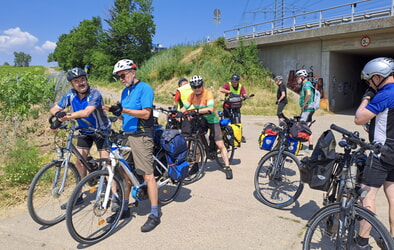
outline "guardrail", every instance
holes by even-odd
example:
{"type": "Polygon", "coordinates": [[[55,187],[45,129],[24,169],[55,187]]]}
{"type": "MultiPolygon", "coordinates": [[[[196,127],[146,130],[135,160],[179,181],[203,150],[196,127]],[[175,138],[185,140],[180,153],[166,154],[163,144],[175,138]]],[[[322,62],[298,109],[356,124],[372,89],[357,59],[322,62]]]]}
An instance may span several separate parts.
{"type": "Polygon", "coordinates": [[[320,10],[308,12],[292,16],[251,25],[241,27],[225,31],[224,32],[224,36],[228,42],[252,39],[259,37],[269,36],[286,33],[312,29],[316,29],[324,27],[356,22],[387,17],[394,16],[394,0],[391,0],[391,5],[387,5],[388,1],[384,6],[377,7],[383,4],[384,0],[364,0],[320,10]],[[350,7],[350,14],[346,8],[350,7]],[[278,27],[277,23],[283,23],[278,27]],[[314,18],[317,14],[319,18],[314,18]],[[301,19],[309,21],[299,21],[301,19]],[[376,8],[371,8],[370,6],[374,6],[376,8]]]}

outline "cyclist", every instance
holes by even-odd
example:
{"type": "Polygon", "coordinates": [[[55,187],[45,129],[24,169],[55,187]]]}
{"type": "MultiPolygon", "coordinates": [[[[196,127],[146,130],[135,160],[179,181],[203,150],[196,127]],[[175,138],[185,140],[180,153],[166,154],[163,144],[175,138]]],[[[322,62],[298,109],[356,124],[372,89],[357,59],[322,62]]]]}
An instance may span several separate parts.
{"type": "Polygon", "coordinates": [[[277,115],[279,120],[279,123],[285,119],[285,117],[283,113],[283,110],[287,103],[287,92],[286,87],[283,83],[283,77],[281,76],[276,76],[274,79],[275,83],[278,87],[277,94],[277,100],[275,104],[278,105],[277,111],[277,115]]]}
{"type": "MultiPolygon", "coordinates": [[[[174,107],[177,107],[178,110],[183,107],[183,105],[189,96],[193,91],[187,79],[185,78],[181,78],[178,82],[178,88],[176,91],[174,98],[174,107]]],[[[190,107],[190,109],[193,109],[193,107],[190,107]]]]}
{"type": "MultiPolygon", "coordinates": [[[[301,116],[300,120],[308,123],[308,126],[312,121],[312,117],[315,111],[316,110],[306,107],[313,102],[314,98],[314,92],[312,83],[308,80],[308,74],[306,70],[302,69],[297,71],[295,75],[297,83],[302,85],[302,86],[300,94],[299,104],[301,108],[301,116]]],[[[309,151],[313,150],[313,139],[312,134],[311,134],[308,141],[309,145],[309,151]]]]}
{"type": "MultiPolygon", "coordinates": [[[[89,85],[86,72],[80,68],[74,68],[67,71],[67,80],[71,83],[71,88],[62,98],[59,103],[54,106],[50,109],[50,113],[56,117],[61,122],[73,119],[84,118],[89,122],[93,128],[106,129],[110,129],[111,123],[102,108],[104,103],[100,91],[90,86],[89,85]],[[68,107],[71,107],[72,112],[67,114],[64,110],[68,107]]],[[[94,141],[101,158],[109,158],[109,151],[104,139],[93,134],[89,135],[90,131],[85,131],[86,137],[79,137],[77,141],[77,149],[86,160],[94,141]]],[[[78,159],[75,163],[81,178],[85,177],[87,173],[86,169],[78,159]]],[[[81,120],[77,120],[79,126],[88,128],[90,126],[81,120]]],[[[81,196],[77,201],[77,203],[84,203],[81,196]]],[[[66,209],[66,204],[62,204],[62,209],[66,209]]]]}
{"type": "Polygon", "coordinates": [[[193,93],[189,97],[184,104],[184,107],[179,111],[184,112],[192,105],[197,109],[199,113],[203,114],[207,121],[210,131],[209,139],[210,137],[210,143],[215,142],[217,147],[220,151],[225,164],[224,168],[226,173],[226,179],[233,179],[232,171],[228,158],[228,154],[222,138],[222,134],[220,126],[219,121],[214,103],[214,98],[212,92],[204,88],[204,81],[202,77],[198,75],[194,75],[190,80],[190,84],[193,90],[193,93]]]}
{"type": "MultiPolygon", "coordinates": [[[[154,145],[153,138],[154,127],[153,110],[153,106],[154,94],[153,90],[147,83],[143,82],[136,78],[136,74],[137,66],[131,59],[122,59],[115,64],[113,72],[125,86],[122,92],[120,103],[112,106],[106,105],[104,109],[111,112],[115,115],[121,117],[123,130],[125,131],[126,137],[125,145],[131,147],[132,152],[123,152],[123,155],[127,162],[134,163],[137,174],[141,174],[147,185],[147,189],[151,206],[151,211],[146,222],[141,228],[141,232],[148,232],[153,230],[156,226],[160,224],[160,219],[158,203],[158,189],[153,171],[153,149],[154,145]]],[[[122,212],[121,218],[126,218],[130,217],[130,210],[127,205],[122,212]]],[[[125,194],[130,194],[131,188],[131,181],[126,177],[127,182],[125,190],[125,194]]],[[[107,221],[111,222],[115,217],[109,217],[107,221]]],[[[128,197],[126,197],[124,204],[128,204],[128,197]]],[[[118,195],[113,194],[114,201],[118,195]]]]}
{"type": "MultiPolygon", "coordinates": [[[[230,82],[225,83],[222,87],[220,87],[219,91],[225,94],[225,100],[223,104],[223,112],[224,118],[231,118],[231,115],[230,110],[232,109],[233,113],[235,117],[238,117],[238,123],[241,123],[241,113],[240,108],[231,108],[230,104],[228,101],[229,98],[234,96],[236,95],[240,96],[242,100],[245,100],[247,95],[246,91],[244,87],[244,86],[239,83],[241,77],[237,74],[233,74],[230,78],[230,82]]],[[[246,141],[244,137],[242,135],[242,142],[245,143],[246,141]]],[[[231,121],[232,123],[236,123],[237,122],[232,119],[231,121]]]]}
{"type": "MultiPolygon", "coordinates": [[[[394,237],[394,145],[394,129],[393,125],[394,117],[394,59],[383,57],[379,57],[368,62],[364,67],[361,73],[362,79],[366,81],[369,87],[364,95],[355,115],[355,124],[362,125],[371,120],[369,132],[371,141],[381,143],[387,146],[389,152],[379,155],[369,155],[362,177],[362,189],[368,192],[362,200],[362,205],[376,213],[375,199],[379,189],[383,185],[386,196],[389,203],[389,218],[391,235],[394,237]]],[[[356,244],[360,246],[360,249],[369,249],[368,239],[370,228],[368,223],[362,221],[360,224],[360,232],[356,240],[356,244]]]]}

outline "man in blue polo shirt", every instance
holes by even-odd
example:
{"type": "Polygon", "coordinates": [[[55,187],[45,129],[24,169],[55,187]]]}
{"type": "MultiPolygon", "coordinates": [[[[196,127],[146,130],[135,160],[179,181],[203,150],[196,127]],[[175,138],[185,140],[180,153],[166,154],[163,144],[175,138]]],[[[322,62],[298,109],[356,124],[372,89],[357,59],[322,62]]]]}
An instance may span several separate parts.
{"type": "MultiPolygon", "coordinates": [[[[55,116],[60,122],[64,122],[68,120],[77,119],[79,126],[88,128],[90,126],[78,118],[84,118],[90,123],[93,128],[108,129],[112,126],[102,107],[104,105],[102,95],[98,90],[89,86],[85,71],[80,68],[73,68],[67,72],[67,79],[70,83],[72,88],[63,96],[59,103],[50,109],[50,113],[55,116]],[[67,113],[64,110],[69,107],[71,107],[71,112],[67,113]]],[[[95,135],[88,135],[85,137],[79,137],[77,141],[77,149],[86,160],[90,150],[94,141],[101,158],[109,158],[109,152],[104,139],[95,135]]],[[[85,177],[87,173],[86,169],[78,159],[75,163],[81,178],[85,177]]],[[[79,197],[77,204],[83,202],[82,197],[79,197]]],[[[62,208],[66,209],[66,204],[62,204],[62,208]]]]}
{"type": "MultiPolygon", "coordinates": [[[[122,59],[115,64],[113,72],[124,85],[125,89],[122,91],[120,103],[112,106],[106,105],[103,110],[110,111],[115,115],[121,117],[123,129],[128,137],[124,145],[131,147],[132,151],[123,153],[124,158],[129,162],[133,162],[138,174],[142,175],[147,185],[149,199],[151,204],[151,212],[146,222],[141,228],[141,232],[148,232],[154,229],[160,222],[158,203],[158,190],[153,171],[153,149],[154,145],[153,138],[154,125],[153,116],[153,107],[154,93],[152,88],[147,83],[143,82],[136,78],[136,74],[137,66],[131,59],[122,59]]],[[[126,206],[122,214],[121,219],[129,216],[129,208],[126,206]]],[[[130,195],[131,183],[128,182],[125,189],[125,193],[130,195]]],[[[124,200],[126,205],[129,200],[124,200]]]]}

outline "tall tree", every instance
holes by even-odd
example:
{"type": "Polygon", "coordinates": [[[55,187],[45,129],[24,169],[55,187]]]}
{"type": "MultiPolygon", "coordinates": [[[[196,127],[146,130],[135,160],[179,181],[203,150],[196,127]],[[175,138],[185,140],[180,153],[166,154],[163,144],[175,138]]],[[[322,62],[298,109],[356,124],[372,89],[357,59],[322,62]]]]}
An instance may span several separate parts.
{"type": "Polygon", "coordinates": [[[14,52],[14,57],[15,55],[14,62],[14,66],[19,67],[28,67],[31,61],[31,57],[30,55],[23,52],[14,52]]]}
{"type": "Polygon", "coordinates": [[[91,64],[91,58],[95,50],[99,48],[100,38],[103,32],[102,28],[101,17],[93,17],[92,20],[84,20],[80,23],[78,27],[71,30],[69,34],[62,34],[59,38],[55,51],[48,56],[48,62],[57,61],[60,67],[64,70],[76,67],[84,68],[84,64],[91,64]]]}
{"type": "Polygon", "coordinates": [[[152,11],[153,13],[152,0],[115,0],[113,8],[109,10],[110,14],[110,19],[105,20],[108,24],[110,28],[106,33],[106,49],[114,62],[123,58],[129,58],[134,60],[138,64],[140,64],[151,56],[152,38],[155,33],[156,26],[153,21],[152,11]]]}

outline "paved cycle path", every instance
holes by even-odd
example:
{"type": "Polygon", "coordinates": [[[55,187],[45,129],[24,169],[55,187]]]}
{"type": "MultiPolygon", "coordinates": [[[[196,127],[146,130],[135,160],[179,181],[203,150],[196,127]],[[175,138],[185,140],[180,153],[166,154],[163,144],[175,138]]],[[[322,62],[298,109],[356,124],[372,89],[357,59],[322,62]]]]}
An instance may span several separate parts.
{"type": "MultiPolygon", "coordinates": [[[[147,218],[150,209],[148,201],[140,203],[140,207],[132,209],[133,215],[131,219],[121,221],[116,232],[106,239],[92,246],[81,245],[72,239],[68,232],[64,221],[49,228],[42,227],[34,222],[26,211],[0,221],[0,245],[2,249],[124,249],[128,248],[143,249],[285,249],[301,249],[307,219],[321,206],[323,192],[311,189],[306,184],[303,192],[297,202],[287,208],[281,210],[268,207],[257,200],[254,195],[254,174],[258,161],[267,151],[260,150],[257,143],[258,137],[265,123],[270,122],[277,123],[277,117],[243,116],[243,132],[247,141],[242,147],[236,150],[233,168],[234,180],[225,180],[225,173],[218,169],[216,163],[210,162],[204,177],[196,183],[184,186],[180,194],[174,202],[162,207],[162,223],[153,231],[149,233],[141,233],[140,228],[147,218]]],[[[346,128],[351,131],[358,130],[365,139],[366,134],[361,127],[353,124],[353,114],[335,115],[315,116],[316,122],[313,126],[314,140],[333,123],[346,128]]],[[[378,201],[378,216],[388,226],[387,203],[381,191],[378,201]]],[[[340,136],[336,133],[338,143],[340,136]]]]}

